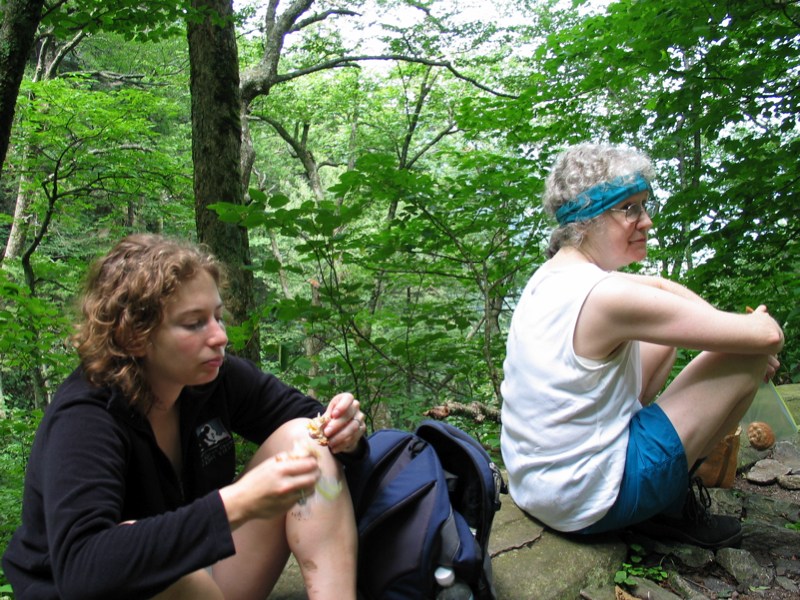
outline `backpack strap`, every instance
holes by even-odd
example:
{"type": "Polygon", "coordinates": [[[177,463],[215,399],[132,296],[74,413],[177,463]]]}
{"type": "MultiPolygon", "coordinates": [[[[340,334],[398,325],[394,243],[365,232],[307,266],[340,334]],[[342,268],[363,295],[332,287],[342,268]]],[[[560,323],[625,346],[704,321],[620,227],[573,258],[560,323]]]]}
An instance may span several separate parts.
{"type": "Polygon", "coordinates": [[[449,515],[442,525],[439,533],[441,542],[441,547],[439,555],[438,564],[444,566],[453,566],[455,558],[460,551],[461,541],[452,507],[451,506],[449,515]]]}
{"type": "Polygon", "coordinates": [[[375,432],[367,438],[367,451],[362,459],[346,465],[345,473],[356,514],[357,520],[368,508],[373,496],[382,485],[381,478],[391,478],[391,471],[402,469],[410,459],[421,451],[420,441],[409,433],[391,429],[384,429],[375,432]]]}

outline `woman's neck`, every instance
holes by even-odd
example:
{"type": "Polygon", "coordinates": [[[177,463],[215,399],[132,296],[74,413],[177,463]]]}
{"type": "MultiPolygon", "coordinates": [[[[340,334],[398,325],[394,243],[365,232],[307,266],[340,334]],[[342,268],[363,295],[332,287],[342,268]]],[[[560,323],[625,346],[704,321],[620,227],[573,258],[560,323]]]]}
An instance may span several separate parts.
{"type": "Polygon", "coordinates": [[[583,251],[579,248],[574,246],[565,246],[558,250],[551,260],[551,265],[556,267],[561,266],[567,266],[577,264],[587,264],[585,263],[597,264],[597,262],[588,254],[583,251]]]}

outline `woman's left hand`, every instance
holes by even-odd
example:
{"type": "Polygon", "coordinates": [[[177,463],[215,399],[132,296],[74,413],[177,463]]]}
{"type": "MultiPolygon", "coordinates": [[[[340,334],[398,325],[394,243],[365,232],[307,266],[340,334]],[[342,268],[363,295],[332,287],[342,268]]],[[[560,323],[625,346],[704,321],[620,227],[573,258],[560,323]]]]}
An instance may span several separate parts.
{"type": "Polygon", "coordinates": [[[331,399],[326,414],[330,419],[325,426],[323,432],[328,441],[328,447],[334,454],[342,452],[346,453],[353,452],[357,449],[359,442],[366,432],[365,415],[360,409],[360,404],[351,393],[346,392],[338,394],[331,399]]]}
{"type": "Polygon", "coordinates": [[[779,368],[781,364],[776,355],[769,355],[766,369],[765,374],[763,380],[766,383],[772,379],[779,368]]]}

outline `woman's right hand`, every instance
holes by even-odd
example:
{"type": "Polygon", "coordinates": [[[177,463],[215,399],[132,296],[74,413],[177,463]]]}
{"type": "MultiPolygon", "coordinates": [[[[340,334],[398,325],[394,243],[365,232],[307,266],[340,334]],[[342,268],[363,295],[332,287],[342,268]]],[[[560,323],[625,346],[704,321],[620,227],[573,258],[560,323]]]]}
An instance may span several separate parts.
{"type": "Polygon", "coordinates": [[[284,515],[295,504],[304,497],[308,497],[314,493],[315,485],[321,474],[317,460],[313,455],[297,457],[291,456],[287,453],[282,453],[265,460],[248,471],[232,484],[221,489],[220,493],[232,530],[252,519],[270,519],[284,515]]]}

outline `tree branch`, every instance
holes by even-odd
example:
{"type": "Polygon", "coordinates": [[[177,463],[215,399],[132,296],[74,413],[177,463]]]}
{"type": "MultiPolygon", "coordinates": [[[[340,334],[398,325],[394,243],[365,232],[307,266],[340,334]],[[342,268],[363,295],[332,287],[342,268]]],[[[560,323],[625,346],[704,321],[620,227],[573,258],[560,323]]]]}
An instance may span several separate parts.
{"type": "Polygon", "coordinates": [[[488,420],[498,423],[501,423],[501,413],[499,409],[474,401],[468,404],[459,403],[454,401],[447,401],[442,405],[438,405],[424,412],[424,415],[441,421],[451,415],[455,415],[466,416],[479,423],[488,420]]]}
{"type": "Polygon", "coordinates": [[[312,66],[269,77],[264,75],[265,69],[260,65],[243,73],[241,86],[243,103],[246,107],[258,95],[267,95],[273,85],[302,77],[309,74],[330,69],[350,67],[361,68],[359,63],[370,61],[393,61],[414,63],[443,68],[452,73],[455,77],[495,96],[512,99],[516,99],[520,96],[495,90],[481,83],[474,78],[463,74],[448,61],[441,61],[399,54],[389,55],[364,55],[346,56],[322,62],[312,66]]]}
{"type": "Polygon", "coordinates": [[[288,30],[288,33],[298,32],[304,28],[318,22],[324,21],[326,19],[331,16],[352,16],[357,17],[362,15],[354,11],[342,9],[331,9],[326,11],[313,15],[297,23],[288,30]]]}
{"type": "Polygon", "coordinates": [[[398,54],[388,55],[366,55],[346,56],[319,63],[313,66],[279,75],[275,83],[291,80],[313,72],[334,68],[361,66],[357,63],[371,61],[393,61],[414,63],[443,68],[451,72],[455,77],[495,96],[513,99],[518,99],[518,95],[510,94],[492,89],[473,78],[462,73],[448,61],[444,61],[422,58],[414,56],[398,54]]]}
{"type": "Polygon", "coordinates": [[[59,49],[47,67],[44,76],[44,80],[51,80],[55,78],[57,70],[67,55],[88,35],[85,30],[81,30],[70,40],[59,49]]]}

